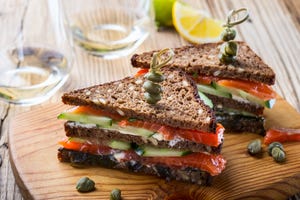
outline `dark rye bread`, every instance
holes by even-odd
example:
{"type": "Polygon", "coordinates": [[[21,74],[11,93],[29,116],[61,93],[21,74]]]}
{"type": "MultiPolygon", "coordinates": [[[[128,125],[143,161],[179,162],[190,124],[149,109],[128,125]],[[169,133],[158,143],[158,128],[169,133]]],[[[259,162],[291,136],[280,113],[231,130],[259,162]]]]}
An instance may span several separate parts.
{"type": "Polygon", "coordinates": [[[263,114],[264,109],[265,108],[257,104],[249,103],[247,101],[247,103],[239,101],[229,98],[221,97],[205,93],[206,96],[211,100],[212,100],[214,107],[218,109],[227,108],[228,108],[245,111],[256,115],[259,116],[263,114]]]}
{"type": "Polygon", "coordinates": [[[265,136],[264,119],[263,117],[257,117],[238,115],[232,115],[225,113],[216,112],[216,116],[217,122],[222,124],[226,129],[226,132],[235,133],[247,132],[259,134],[265,136]]]}
{"type": "MultiPolygon", "coordinates": [[[[245,42],[237,42],[239,47],[236,61],[232,64],[227,65],[220,63],[218,56],[219,52],[219,47],[223,42],[219,42],[217,43],[207,43],[191,46],[185,46],[173,49],[175,54],[175,55],[170,65],[180,68],[190,74],[194,74],[196,73],[200,75],[220,77],[221,78],[237,79],[242,80],[258,82],[264,83],[272,86],[275,82],[275,74],[271,68],[266,64],[262,60],[245,42]]],[[[154,52],[158,51],[151,51],[140,54],[136,54],[132,56],[131,61],[133,67],[144,68],[149,68],[151,59],[154,52]]]]}
{"type": "Polygon", "coordinates": [[[132,118],[137,118],[144,121],[186,129],[199,130],[209,132],[215,132],[215,116],[212,110],[207,106],[203,102],[199,97],[195,83],[182,71],[178,69],[170,67],[163,67],[162,72],[165,77],[164,81],[160,83],[163,89],[162,99],[154,105],[148,104],[144,98],[144,90],[142,86],[145,80],[144,76],[134,77],[129,77],[116,81],[73,91],[65,94],[62,97],[62,101],[66,104],[74,105],[91,106],[97,109],[103,109],[109,112],[132,118]]]}
{"type": "Polygon", "coordinates": [[[151,175],[157,176],[161,178],[165,178],[167,181],[174,180],[180,181],[202,185],[210,185],[212,181],[212,176],[208,173],[195,168],[190,167],[182,168],[175,168],[164,165],[158,164],[154,164],[150,165],[144,164],[138,161],[132,160],[124,162],[120,162],[115,159],[113,155],[94,155],[86,153],[69,150],[62,148],[58,149],[58,159],[62,162],[69,162],[75,166],[88,166],[86,165],[95,166],[99,166],[112,169],[120,169],[126,171],[151,175]]]}
{"type": "Polygon", "coordinates": [[[195,152],[206,152],[215,154],[219,154],[221,152],[222,144],[217,147],[210,146],[203,144],[196,143],[191,141],[182,139],[183,140],[177,140],[173,142],[156,140],[155,138],[151,137],[151,139],[139,136],[126,134],[122,134],[118,131],[108,130],[103,129],[96,126],[91,127],[90,125],[87,127],[78,123],[69,121],[64,124],[66,136],[71,137],[87,138],[92,138],[101,141],[107,141],[116,139],[117,140],[127,142],[132,142],[141,145],[148,144],[146,145],[156,146],[160,148],[170,148],[174,149],[187,150],[195,152]]]}

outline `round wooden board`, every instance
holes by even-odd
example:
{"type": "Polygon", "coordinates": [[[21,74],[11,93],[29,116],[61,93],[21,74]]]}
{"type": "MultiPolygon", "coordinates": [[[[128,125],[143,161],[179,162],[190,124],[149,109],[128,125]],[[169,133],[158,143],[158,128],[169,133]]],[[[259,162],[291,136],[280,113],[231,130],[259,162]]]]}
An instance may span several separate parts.
{"type": "MultiPolygon", "coordinates": [[[[12,122],[10,126],[9,144],[11,156],[11,162],[17,182],[25,199],[109,199],[110,192],[114,187],[122,190],[123,200],[136,199],[175,199],[179,197],[183,199],[284,199],[300,191],[300,143],[293,142],[284,144],[288,160],[283,164],[278,164],[265,152],[261,158],[252,157],[247,154],[246,147],[250,140],[263,137],[253,134],[226,134],[222,153],[227,160],[227,166],[223,173],[214,179],[212,187],[205,187],[173,181],[167,182],[159,178],[114,170],[94,167],[80,169],[72,167],[67,163],[60,163],[57,159],[58,140],[64,137],[63,121],[57,120],[56,116],[67,107],[61,104],[53,104],[43,107],[39,107],[29,112],[18,115],[12,122]],[[75,188],[77,180],[83,176],[88,176],[96,182],[96,190],[90,193],[78,193],[75,188]]],[[[274,126],[300,128],[300,115],[283,99],[279,98],[274,108],[265,112],[267,127],[274,126]]]]}

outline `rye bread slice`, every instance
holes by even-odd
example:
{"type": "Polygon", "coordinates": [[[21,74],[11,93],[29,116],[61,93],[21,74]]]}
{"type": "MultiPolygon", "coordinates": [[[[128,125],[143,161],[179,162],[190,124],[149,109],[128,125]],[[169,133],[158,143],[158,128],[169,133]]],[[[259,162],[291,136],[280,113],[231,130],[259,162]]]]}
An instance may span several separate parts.
{"type": "Polygon", "coordinates": [[[174,180],[180,181],[202,185],[210,185],[213,177],[207,172],[192,167],[178,168],[170,167],[165,165],[157,164],[148,165],[134,160],[124,162],[120,162],[115,159],[112,155],[94,155],[86,153],[69,150],[62,148],[58,149],[58,159],[62,162],[70,162],[72,165],[81,167],[86,166],[99,166],[111,169],[117,169],[137,173],[151,175],[166,179],[167,181],[174,180]]]}
{"type": "Polygon", "coordinates": [[[77,90],[66,93],[62,96],[62,100],[65,104],[76,105],[91,106],[97,109],[103,109],[109,112],[122,115],[131,118],[136,118],[143,121],[166,125],[186,129],[199,130],[209,132],[215,132],[215,116],[213,111],[207,106],[203,102],[199,97],[195,83],[185,72],[176,68],[168,67],[163,67],[162,72],[165,77],[164,81],[160,83],[163,89],[162,99],[154,105],[147,103],[144,98],[144,90],[142,86],[145,80],[144,76],[134,77],[129,77],[116,81],[77,90]]]}
{"type": "MultiPolygon", "coordinates": [[[[207,43],[191,46],[185,46],[173,49],[175,53],[175,55],[170,65],[180,68],[190,74],[194,74],[196,73],[200,75],[220,77],[221,78],[237,79],[242,80],[258,82],[264,83],[272,86],[275,82],[275,73],[267,64],[263,62],[261,58],[244,42],[238,41],[238,53],[236,61],[232,64],[227,65],[220,63],[218,56],[219,52],[219,47],[223,42],[213,43],[207,43]]],[[[131,61],[133,67],[144,68],[149,68],[151,59],[154,52],[158,51],[151,51],[140,54],[136,54],[132,56],[131,61]]]]}
{"type": "Polygon", "coordinates": [[[215,111],[216,109],[221,110],[224,108],[230,108],[232,109],[244,111],[260,116],[263,114],[264,109],[265,108],[257,104],[250,103],[234,100],[236,99],[227,98],[213,95],[205,93],[205,94],[213,103],[215,111]]]}
{"type": "Polygon", "coordinates": [[[217,122],[222,124],[225,127],[227,134],[228,132],[233,133],[240,133],[247,132],[254,133],[265,136],[264,120],[265,121],[263,117],[257,117],[238,115],[229,115],[231,114],[217,112],[216,115],[217,122]]]}
{"type": "Polygon", "coordinates": [[[98,141],[104,141],[117,140],[126,142],[135,143],[138,145],[147,145],[162,148],[178,149],[183,150],[187,150],[195,152],[206,152],[214,154],[221,154],[222,145],[223,143],[216,147],[198,143],[189,140],[181,139],[177,139],[172,141],[158,140],[152,137],[151,138],[147,138],[135,135],[121,134],[119,131],[109,130],[90,125],[86,126],[82,124],[75,122],[68,121],[64,125],[66,136],[70,137],[89,138],[95,139],[98,141]]]}

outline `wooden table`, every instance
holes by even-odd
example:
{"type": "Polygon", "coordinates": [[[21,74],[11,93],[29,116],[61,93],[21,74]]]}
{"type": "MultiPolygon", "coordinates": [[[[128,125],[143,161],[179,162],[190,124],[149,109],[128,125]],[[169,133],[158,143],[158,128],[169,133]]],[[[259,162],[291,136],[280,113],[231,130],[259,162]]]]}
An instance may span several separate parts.
{"type": "MultiPolygon", "coordinates": [[[[222,19],[230,9],[244,7],[248,7],[251,11],[251,21],[243,24],[238,27],[238,39],[245,40],[263,59],[268,64],[273,68],[277,75],[275,88],[276,92],[284,98],[295,108],[300,112],[300,69],[299,65],[300,61],[300,0],[251,0],[247,1],[233,0],[228,0],[222,1],[214,0],[206,1],[202,0],[194,1],[190,0],[192,4],[198,5],[211,13],[212,16],[222,19]]],[[[0,103],[0,155],[2,159],[2,164],[0,167],[0,199],[23,199],[16,184],[9,160],[9,154],[8,137],[9,133],[8,126],[12,118],[19,113],[47,105],[47,104],[60,101],[60,97],[63,92],[78,88],[106,82],[112,80],[120,79],[133,73],[137,70],[130,67],[130,56],[115,60],[105,60],[88,55],[77,47],[76,49],[76,61],[68,81],[50,100],[42,104],[30,107],[22,107],[0,103]]],[[[157,32],[153,26],[150,36],[140,47],[137,51],[139,52],[168,47],[178,47],[187,43],[172,29],[157,32]]],[[[4,27],[1,31],[5,31],[4,27]]]]}

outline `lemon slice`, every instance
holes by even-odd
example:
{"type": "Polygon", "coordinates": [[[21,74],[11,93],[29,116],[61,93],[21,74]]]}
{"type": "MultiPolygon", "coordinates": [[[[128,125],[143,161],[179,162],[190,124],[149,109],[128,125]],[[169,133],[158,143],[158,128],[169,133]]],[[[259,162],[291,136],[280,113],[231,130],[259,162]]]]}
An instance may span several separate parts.
{"type": "Polygon", "coordinates": [[[195,43],[199,43],[219,41],[220,39],[220,35],[224,28],[222,26],[222,21],[217,20],[212,18],[205,12],[199,9],[194,8],[187,4],[183,3],[177,0],[173,5],[172,13],[173,21],[174,26],[180,35],[184,38],[190,42],[195,43]]]}

